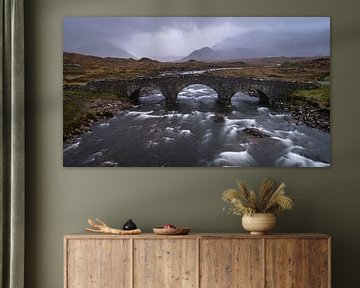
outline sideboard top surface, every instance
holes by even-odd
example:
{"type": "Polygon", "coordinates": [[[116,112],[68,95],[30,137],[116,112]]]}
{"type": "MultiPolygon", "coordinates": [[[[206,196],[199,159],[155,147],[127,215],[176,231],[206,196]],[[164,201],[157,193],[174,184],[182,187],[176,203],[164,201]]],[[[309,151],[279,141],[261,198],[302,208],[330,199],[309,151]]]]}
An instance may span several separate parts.
{"type": "Polygon", "coordinates": [[[85,232],[83,233],[78,233],[66,235],[63,237],[66,239],[165,239],[163,238],[170,239],[209,239],[213,238],[220,239],[218,238],[225,239],[328,239],[331,237],[329,235],[317,233],[293,233],[279,234],[253,235],[248,234],[244,233],[190,233],[187,235],[157,235],[153,233],[144,233],[136,235],[116,235],[96,233],[89,233],[85,232]]]}

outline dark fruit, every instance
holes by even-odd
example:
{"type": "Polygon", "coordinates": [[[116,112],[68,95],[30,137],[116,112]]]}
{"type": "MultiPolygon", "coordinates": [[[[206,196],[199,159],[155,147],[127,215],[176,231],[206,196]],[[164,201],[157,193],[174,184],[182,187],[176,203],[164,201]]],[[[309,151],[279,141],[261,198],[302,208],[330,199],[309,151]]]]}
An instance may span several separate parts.
{"type": "Polygon", "coordinates": [[[135,223],[130,219],[123,225],[123,230],[133,230],[137,229],[137,227],[135,223]]]}

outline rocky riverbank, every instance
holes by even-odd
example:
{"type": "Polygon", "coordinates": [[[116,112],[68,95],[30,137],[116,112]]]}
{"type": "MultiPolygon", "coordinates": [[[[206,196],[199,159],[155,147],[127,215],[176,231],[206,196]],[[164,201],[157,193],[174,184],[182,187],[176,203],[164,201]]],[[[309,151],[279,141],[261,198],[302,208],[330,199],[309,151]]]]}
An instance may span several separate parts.
{"type": "Polygon", "coordinates": [[[297,124],[303,124],[309,127],[319,129],[328,133],[330,133],[330,110],[317,107],[305,101],[297,100],[299,101],[294,101],[290,103],[281,102],[275,105],[275,108],[279,110],[290,114],[290,118],[288,120],[296,123],[297,124]]]}
{"type": "Polygon", "coordinates": [[[87,112],[86,114],[82,114],[75,116],[72,120],[68,125],[64,125],[63,135],[63,139],[64,143],[72,143],[77,136],[90,130],[92,126],[98,121],[104,119],[109,119],[113,117],[115,113],[121,110],[126,109],[133,107],[133,104],[129,101],[120,100],[100,99],[94,99],[89,101],[86,108],[87,112]]]}

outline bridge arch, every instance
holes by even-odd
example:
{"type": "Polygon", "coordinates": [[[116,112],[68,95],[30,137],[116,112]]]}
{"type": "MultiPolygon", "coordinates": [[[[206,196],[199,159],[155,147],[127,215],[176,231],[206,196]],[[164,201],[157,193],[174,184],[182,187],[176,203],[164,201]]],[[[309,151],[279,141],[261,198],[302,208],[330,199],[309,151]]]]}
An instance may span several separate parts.
{"type": "Polygon", "coordinates": [[[209,78],[202,75],[196,75],[198,76],[186,77],[182,76],[175,79],[170,79],[174,81],[170,81],[165,84],[163,81],[162,85],[165,89],[165,97],[167,101],[172,102],[176,102],[179,94],[182,91],[186,88],[193,85],[202,85],[214,90],[217,95],[217,102],[223,102],[224,91],[223,86],[220,81],[214,81],[214,78],[209,79],[209,78]]]}
{"type": "Polygon", "coordinates": [[[216,98],[218,98],[218,93],[215,87],[211,87],[213,86],[211,85],[200,83],[191,83],[184,85],[183,85],[179,87],[175,93],[176,93],[176,99],[178,99],[182,92],[191,87],[199,85],[199,86],[208,88],[209,89],[216,93],[216,98]]]}
{"type": "Polygon", "coordinates": [[[270,100],[269,101],[269,96],[258,87],[252,86],[249,86],[245,87],[238,87],[238,89],[236,92],[232,94],[231,99],[238,93],[243,93],[253,97],[257,97],[259,100],[259,104],[268,105],[270,100]]]}
{"type": "Polygon", "coordinates": [[[157,91],[161,93],[161,94],[165,101],[165,95],[164,93],[158,85],[147,84],[145,85],[131,87],[128,89],[128,93],[129,97],[133,102],[138,103],[140,97],[141,97],[147,93],[144,93],[146,89],[149,90],[153,91],[157,91]]]}

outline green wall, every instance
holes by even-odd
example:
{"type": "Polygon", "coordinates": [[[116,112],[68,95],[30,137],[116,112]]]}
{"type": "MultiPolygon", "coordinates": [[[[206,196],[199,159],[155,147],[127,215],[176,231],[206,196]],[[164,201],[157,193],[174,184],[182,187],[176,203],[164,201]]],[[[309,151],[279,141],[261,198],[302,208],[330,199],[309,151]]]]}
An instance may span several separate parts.
{"type": "Polygon", "coordinates": [[[278,232],[323,232],[333,236],[333,287],[358,287],[360,250],[359,205],[360,201],[359,176],[360,151],[359,118],[360,99],[358,90],[360,38],[359,3],[355,1],[313,0],[292,1],[286,0],[224,0],[220,1],[210,0],[102,0],[35,0],[25,1],[26,65],[26,130],[26,186],[26,287],[41,288],[60,288],[63,284],[63,234],[83,231],[88,216],[97,217],[114,226],[121,226],[127,218],[132,218],[146,232],[153,226],[168,222],[178,225],[190,225],[194,232],[240,232],[240,218],[223,213],[220,192],[233,185],[236,178],[242,179],[254,187],[264,176],[286,182],[290,195],[297,195],[296,209],[280,219],[278,232]],[[223,16],[332,16],[332,22],[332,143],[332,165],[331,169],[209,168],[147,168],[142,169],[84,168],[62,168],[62,19],[64,15],[71,16],[87,15],[98,16],[104,15],[151,16],[162,15],[223,16]]]}

